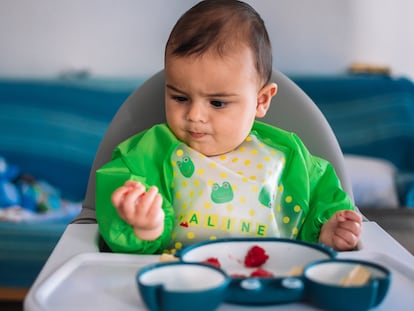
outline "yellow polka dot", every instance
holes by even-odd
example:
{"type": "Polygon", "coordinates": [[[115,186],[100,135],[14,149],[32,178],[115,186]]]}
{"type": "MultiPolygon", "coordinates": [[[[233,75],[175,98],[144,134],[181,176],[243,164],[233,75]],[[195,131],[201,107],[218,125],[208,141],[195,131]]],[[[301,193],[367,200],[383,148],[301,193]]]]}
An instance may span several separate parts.
{"type": "Polygon", "coordinates": [[[301,211],[301,207],[299,205],[295,205],[294,207],[294,211],[298,213],[301,211]]]}
{"type": "Polygon", "coordinates": [[[255,210],[254,209],[250,209],[249,214],[249,216],[254,217],[255,215],[255,210]]]}
{"type": "Polygon", "coordinates": [[[210,235],[209,240],[215,240],[218,238],[215,236],[211,236],[210,235]]]}
{"type": "Polygon", "coordinates": [[[267,163],[268,162],[271,160],[271,157],[269,156],[265,156],[264,159],[267,163]]]}
{"type": "Polygon", "coordinates": [[[227,157],[226,155],[221,155],[220,154],[219,159],[224,161],[225,159],[226,161],[227,157]]]}
{"type": "Polygon", "coordinates": [[[217,166],[215,162],[211,162],[210,165],[211,168],[215,168],[217,166]]]}
{"type": "Polygon", "coordinates": [[[242,180],[243,182],[247,182],[250,180],[246,177],[243,177],[242,180]]]}
{"type": "Polygon", "coordinates": [[[231,161],[231,162],[236,163],[238,160],[237,156],[235,159],[234,157],[231,161]]]}
{"type": "Polygon", "coordinates": [[[276,209],[279,213],[281,210],[281,206],[279,205],[277,205],[276,209]]]}
{"type": "Polygon", "coordinates": [[[271,222],[274,221],[274,214],[269,214],[268,218],[270,222],[271,220],[271,222]]]}
{"type": "Polygon", "coordinates": [[[283,192],[284,188],[283,185],[280,185],[279,188],[279,192],[283,192]]]}
{"type": "Polygon", "coordinates": [[[231,212],[234,208],[235,207],[231,204],[228,204],[226,207],[227,211],[231,212]]]}
{"type": "Polygon", "coordinates": [[[271,154],[276,155],[277,153],[277,151],[273,150],[271,150],[271,154]]]}
{"type": "Polygon", "coordinates": [[[287,203],[291,203],[293,199],[292,198],[291,196],[287,196],[285,199],[286,204],[287,203]]]}
{"type": "Polygon", "coordinates": [[[214,184],[214,180],[210,179],[207,181],[207,182],[209,186],[212,186],[214,184]]]}
{"type": "Polygon", "coordinates": [[[194,180],[194,186],[197,187],[200,185],[200,181],[198,180],[194,180]]]}
{"type": "Polygon", "coordinates": [[[249,160],[245,160],[244,163],[245,166],[247,166],[251,164],[251,161],[249,160]]]}
{"type": "Polygon", "coordinates": [[[175,183],[173,181],[171,184],[171,188],[175,188],[175,183]]]}
{"type": "Polygon", "coordinates": [[[187,209],[187,204],[185,203],[182,204],[182,209],[185,209],[183,210],[187,209]]]}
{"type": "Polygon", "coordinates": [[[221,178],[227,178],[227,176],[228,176],[226,172],[221,172],[220,175],[221,178]]]}
{"type": "Polygon", "coordinates": [[[176,238],[177,234],[175,231],[173,234],[172,232],[171,238],[174,239],[176,238]]]}
{"type": "Polygon", "coordinates": [[[180,157],[184,154],[184,151],[182,149],[178,149],[176,152],[176,155],[180,157]]]}
{"type": "Polygon", "coordinates": [[[295,237],[298,233],[298,228],[294,227],[292,230],[292,233],[295,237]]]}
{"type": "Polygon", "coordinates": [[[245,204],[247,201],[246,197],[242,196],[241,198],[240,196],[240,203],[245,204]]]}
{"type": "Polygon", "coordinates": [[[209,202],[205,202],[204,204],[204,208],[208,208],[206,209],[211,208],[211,203],[209,202]]]}
{"type": "Polygon", "coordinates": [[[190,198],[194,197],[195,194],[194,191],[190,191],[189,196],[190,198]]]}
{"type": "Polygon", "coordinates": [[[240,147],[239,149],[240,153],[241,151],[242,153],[246,151],[246,148],[244,147],[240,147]]]}
{"type": "Polygon", "coordinates": [[[199,196],[202,196],[203,194],[203,190],[200,190],[198,193],[199,196]]]}
{"type": "Polygon", "coordinates": [[[259,191],[259,187],[257,186],[252,186],[251,191],[255,193],[257,193],[259,191]]]}
{"type": "Polygon", "coordinates": [[[242,171],[238,171],[237,174],[239,175],[243,175],[243,172],[242,171]]]}
{"type": "Polygon", "coordinates": [[[187,182],[188,181],[184,180],[183,179],[182,184],[183,187],[187,187],[187,182]]]}
{"type": "Polygon", "coordinates": [[[257,169],[261,170],[265,167],[264,166],[263,164],[257,164],[257,169]]]}
{"type": "Polygon", "coordinates": [[[180,199],[181,197],[181,193],[179,192],[178,191],[175,195],[176,200],[177,199],[180,199]]]}
{"type": "Polygon", "coordinates": [[[174,167],[176,167],[176,162],[175,161],[171,161],[171,165],[174,167]]]}
{"type": "Polygon", "coordinates": [[[205,170],[201,168],[197,170],[197,174],[199,175],[203,175],[205,171],[203,171],[205,170]]]}
{"type": "Polygon", "coordinates": [[[253,175],[251,176],[250,177],[251,180],[256,180],[257,178],[257,176],[253,175]]]}
{"type": "Polygon", "coordinates": [[[254,149],[252,150],[251,151],[252,156],[253,155],[257,155],[258,154],[258,150],[254,149]]]}
{"type": "Polygon", "coordinates": [[[284,165],[286,161],[286,159],[284,157],[281,159],[281,161],[284,165]]]}
{"type": "Polygon", "coordinates": [[[264,146],[264,144],[262,143],[258,143],[258,146],[261,148],[265,147],[264,146]]]}
{"type": "Polygon", "coordinates": [[[290,222],[290,218],[286,216],[284,217],[283,218],[283,222],[286,224],[290,222]]]}
{"type": "Polygon", "coordinates": [[[199,158],[206,158],[206,156],[204,154],[200,153],[198,154],[199,158]]]}
{"type": "Polygon", "coordinates": [[[237,185],[233,184],[232,183],[231,188],[234,192],[235,191],[237,190],[237,185]]]}
{"type": "Polygon", "coordinates": [[[194,239],[195,236],[194,232],[188,232],[187,237],[189,239],[194,239]]]}
{"type": "Polygon", "coordinates": [[[246,137],[246,141],[248,142],[253,140],[253,139],[250,135],[246,137]]]}
{"type": "Polygon", "coordinates": [[[175,249],[181,249],[182,247],[182,243],[180,242],[176,242],[175,245],[175,249]]]}
{"type": "Polygon", "coordinates": [[[173,177],[176,178],[177,176],[177,174],[174,170],[173,175],[173,177]]]}

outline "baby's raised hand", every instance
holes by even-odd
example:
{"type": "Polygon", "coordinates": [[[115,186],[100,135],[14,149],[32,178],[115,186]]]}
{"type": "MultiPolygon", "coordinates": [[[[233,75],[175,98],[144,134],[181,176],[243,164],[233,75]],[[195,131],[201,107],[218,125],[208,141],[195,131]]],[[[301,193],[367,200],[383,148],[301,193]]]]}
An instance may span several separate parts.
{"type": "Polygon", "coordinates": [[[113,205],[114,205],[122,219],[133,227],[136,235],[143,240],[154,240],[160,236],[164,228],[164,212],[162,208],[162,198],[156,187],[151,187],[147,192],[141,183],[132,181],[127,181],[124,185],[115,190],[111,197],[113,205]]]}
{"type": "Polygon", "coordinates": [[[331,247],[339,251],[343,251],[350,250],[354,249],[357,245],[361,232],[362,221],[362,217],[359,213],[354,211],[344,210],[336,213],[322,226],[319,238],[319,242],[331,247]]]}

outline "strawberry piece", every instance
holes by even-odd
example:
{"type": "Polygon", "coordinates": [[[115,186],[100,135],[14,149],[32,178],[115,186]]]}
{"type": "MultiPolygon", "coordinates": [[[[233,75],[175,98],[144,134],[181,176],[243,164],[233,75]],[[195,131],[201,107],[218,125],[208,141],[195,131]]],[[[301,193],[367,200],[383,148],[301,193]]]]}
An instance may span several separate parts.
{"type": "Polygon", "coordinates": [[[211,257],[207,259],[202,262],[208,264],[215,266],[219,268],[221,268],[221,265],[218,259],[214,257],[211,257]]]}
{"type": "Polygon", "coordinates": [[[255,245],[248,252],[245,257],[244,263],[245,267],[258,267],[262,265],[268,260],[269,256],[268,256],[263,248],[259,246],[255,245]]]}
{"type": "Polygon", "coordinates": [[[255,277],[268,278],[273,277],[273,274],[271,272],[266,270],[262,268],[259,268],[251,272],[250,277],[255,277]]]}

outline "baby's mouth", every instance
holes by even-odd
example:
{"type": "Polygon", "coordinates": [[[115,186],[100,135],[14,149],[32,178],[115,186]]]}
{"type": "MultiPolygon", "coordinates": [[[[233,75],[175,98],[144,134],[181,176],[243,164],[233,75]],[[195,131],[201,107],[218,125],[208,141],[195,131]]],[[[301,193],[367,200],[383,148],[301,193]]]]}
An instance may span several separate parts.
{"type": "Polygon", "coordinates": [[[192,138],[197,139],[204,137],[206,134],[201,132],[197,132],[189,131],[188,132],[192,138]]]}

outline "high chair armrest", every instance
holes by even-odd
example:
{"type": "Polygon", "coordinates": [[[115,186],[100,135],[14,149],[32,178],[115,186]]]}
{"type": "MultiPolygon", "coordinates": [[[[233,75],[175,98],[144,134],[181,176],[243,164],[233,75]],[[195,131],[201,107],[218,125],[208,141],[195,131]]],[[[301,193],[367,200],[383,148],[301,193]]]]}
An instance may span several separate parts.
{"type": "Polygon", "coordinates": [[[29,291],[24,302],[25,310],[27,305],[34,306],[34,295],[33,293],[44,280],[54,272],[63,264],[76,255],[84,253],[94,253],[99,252],[98,240],[99,240],[98,224],[69,224],[65,230],[41,271],[29,291]]]}

